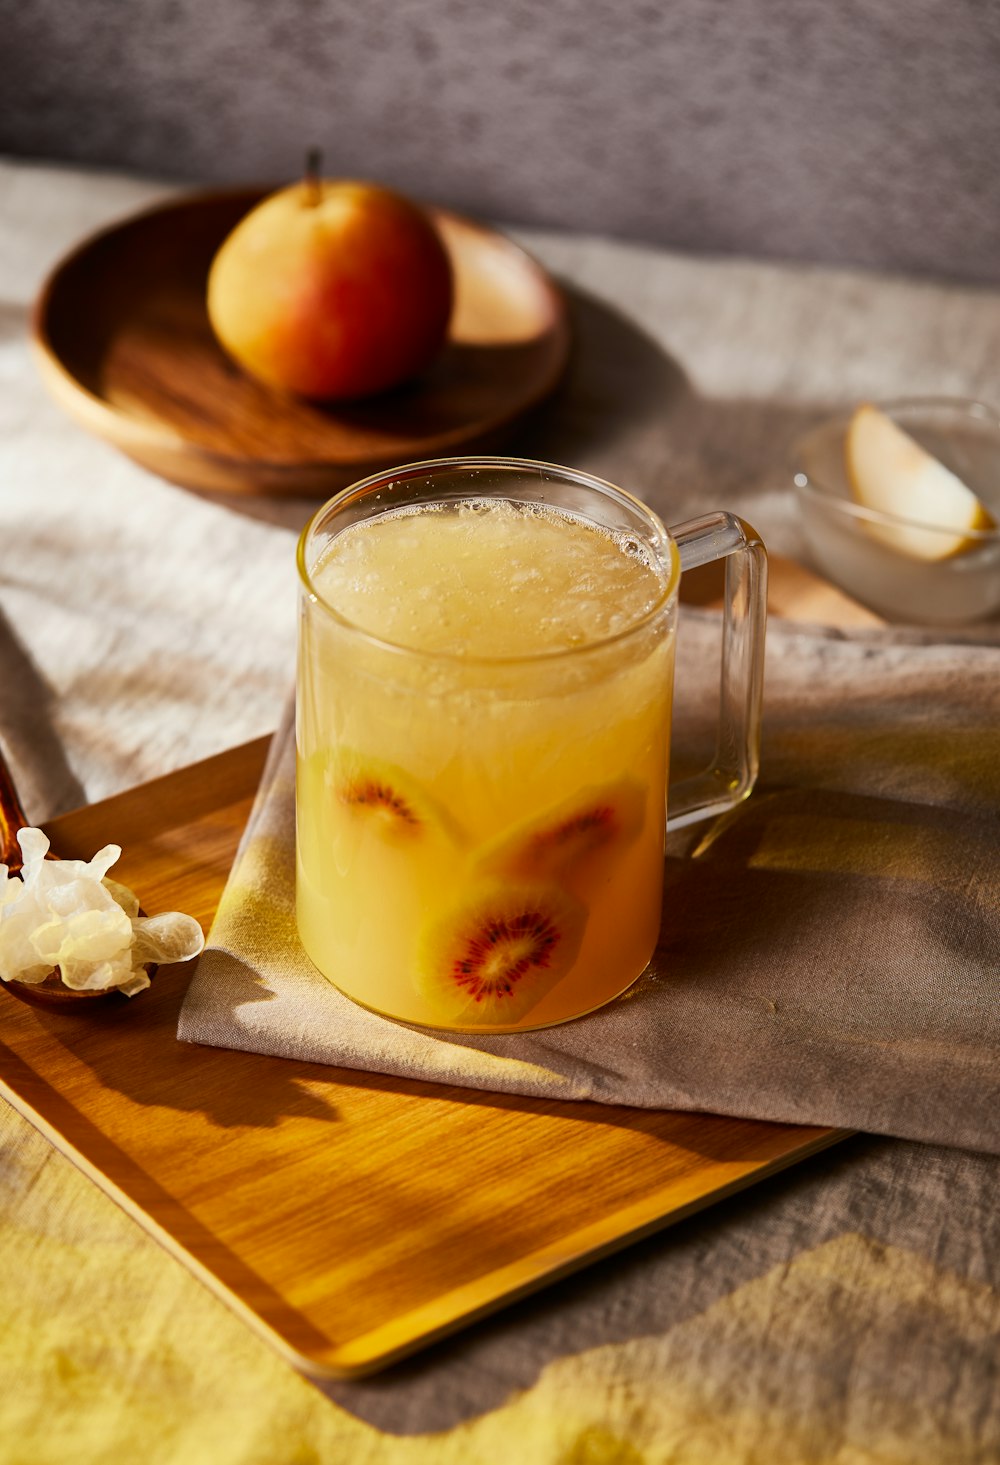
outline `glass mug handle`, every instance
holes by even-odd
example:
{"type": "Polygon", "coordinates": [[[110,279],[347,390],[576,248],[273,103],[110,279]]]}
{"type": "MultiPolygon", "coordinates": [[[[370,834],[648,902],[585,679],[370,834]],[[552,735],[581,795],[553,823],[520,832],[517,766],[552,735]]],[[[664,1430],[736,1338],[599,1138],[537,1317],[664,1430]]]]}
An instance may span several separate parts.
{"type": "Polygon", "coordinates": [[[714,760],[704,772],[669,784],[667,829],[674,830],[730,810],[750,793],[758,773],[766,615],[767,559],[763,542],[750,526],[730,513],[714,512],[669,528],[679,552],[681,572],[722,559],[726,562],[718,736],[714,760]]]}

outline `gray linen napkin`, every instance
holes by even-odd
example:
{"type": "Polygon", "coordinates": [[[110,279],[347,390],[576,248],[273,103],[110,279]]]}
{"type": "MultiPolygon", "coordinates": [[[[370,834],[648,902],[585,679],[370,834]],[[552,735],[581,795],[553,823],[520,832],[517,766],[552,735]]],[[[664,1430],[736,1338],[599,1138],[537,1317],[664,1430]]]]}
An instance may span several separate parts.
{"type": "MultiPolygon", "coordinates": [[[[622,999],[584,1019],[529,1035],[441,1035],[396,1024],[355,1006],[319,975],[297,943],[294,920],[293,736],[290,717],[276,737],[255,808],[179,1020],[180,1039],[494,1091],[853,1128],[1000,1152],[1000,647],[920,644],[876,631],[848,637],[778,623],[769,632],[764,755],[759,790],[736,812],[668,843],[662,934],[651,967],[622,999]]],[[[719,634],[714,616],[688,613],[680,635],[676,753],[681,759],[715,693],[712,650],[719,634]]]]}

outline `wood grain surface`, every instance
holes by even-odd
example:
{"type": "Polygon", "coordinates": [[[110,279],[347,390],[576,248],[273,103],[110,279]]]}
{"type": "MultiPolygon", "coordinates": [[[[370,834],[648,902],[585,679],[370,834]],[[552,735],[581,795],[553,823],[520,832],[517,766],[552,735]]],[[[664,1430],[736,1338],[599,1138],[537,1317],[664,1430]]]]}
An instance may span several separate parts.
{"type": "Polygon", "coordinates": [[[281,395],[246,376],[221,350],[209,324],[205,301],[208,268],[220,243],[264,192],[259,189],[195,195],[156,207],[87,239],[56,266],[39,293],[33,332],[43,377],[58,402],[85,428],[111,442],[146,468],[186,487],[239,494],[326,495],[362,476],[397,463],[496,446],[508,426],[550,393],[563,373],[569,351],[569,330],[564,297],[541,266],[504,235],[445,210],[431,211],[453,263],[456,301],[446,347],[423,375],[395,390],[361,402],[321,405],[281,395]]]}
{"type": "MultiPolygon", "coordinates": [[[[165,967],[141,997],[79,1015],[28,1008],[1,991],[0,1091],[93,1179],[297,1366],[318,1376],[366,1373],[548,1281],[835,1142],[840,1132],[707,1116],[500,1096],[179,1043],[174,1033],[190,969],[165,967]]],[[[125,847],[116,875],[138,891],[150,913],[176,907],[209,924],[245,823],[267,750],[263,739],[57,820],[47,827],[55,848],[64,856],[87,857],[110,837],[125,847]]]]}
{"type": "MultiPolygon", "coordinates": [[[[768,553],[767,615],[803,623],[860,629],[885,626],[884,619],[814,572],[786,557],[768,553]]],[[[681,602],[707,609],[721,609],[724,603],[725,561],[717,561],[685,572],[680,583],[681,602]]]]}

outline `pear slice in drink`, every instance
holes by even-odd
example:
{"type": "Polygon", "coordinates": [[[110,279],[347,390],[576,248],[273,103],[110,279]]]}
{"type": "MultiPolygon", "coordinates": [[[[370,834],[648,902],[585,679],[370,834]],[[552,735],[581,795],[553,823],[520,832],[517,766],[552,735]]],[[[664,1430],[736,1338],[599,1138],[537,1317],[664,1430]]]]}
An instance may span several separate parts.
{"type": "Polygon", "coordinates": [[[846,433],[845,452],[847,477],[854,499],[864,507],[892,517],[899,523],[864,521],[869,532],[891,547],[912,558],[930,562],[953,557],[975,545],[974,532],[996,528],[995,520],[968,486],[878,408],[865,403],[855,410],[846,433]]]}

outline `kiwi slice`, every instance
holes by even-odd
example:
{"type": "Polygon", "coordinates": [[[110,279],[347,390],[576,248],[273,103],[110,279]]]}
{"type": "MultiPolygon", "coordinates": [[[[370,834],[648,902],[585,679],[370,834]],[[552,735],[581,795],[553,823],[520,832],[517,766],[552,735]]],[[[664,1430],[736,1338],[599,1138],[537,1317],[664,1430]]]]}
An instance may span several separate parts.
{"type": "Polygon", "coordinates": [[[481,852],[476,864],[484,873],[529,880],[554,880],[560,883],[592,866],[596,857],[601,861],[629,846],[637,837],[645,821],[646,787],[637,780],[625,777],[605,785],[586,788],[536,818],[511,829],[481,852]]]}
{"type": "Polygon", "coordinates": [[[337,805],[361,825],[378,832],[391,842],[402,843],[416,842],[432,831],[443,831],[461,844],[461,832],[453,818],[437,804],[406,771],[399,767],[361,754],[351,749],[343,748],[338,751],[327,773],[327,781],[337,805]]]}
{"type": "Polygon", "coordinates": [[[541,884],[510,884],[485,882],[426,932],[419,951],[416,985],[442,1023],[475,1028],[516,1024],[567,974],[576,958],[586,923],[587,908],[561,890],[541,884]]]}

